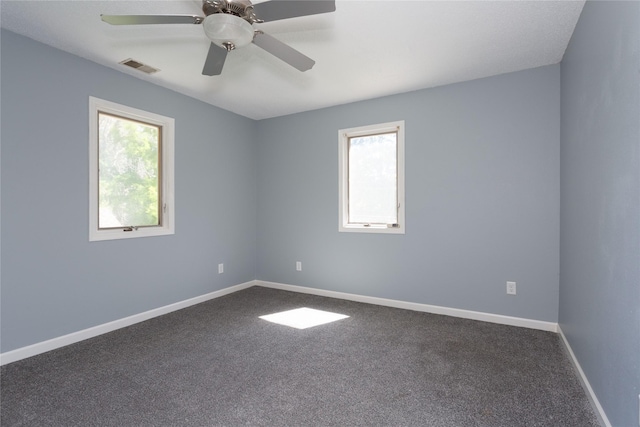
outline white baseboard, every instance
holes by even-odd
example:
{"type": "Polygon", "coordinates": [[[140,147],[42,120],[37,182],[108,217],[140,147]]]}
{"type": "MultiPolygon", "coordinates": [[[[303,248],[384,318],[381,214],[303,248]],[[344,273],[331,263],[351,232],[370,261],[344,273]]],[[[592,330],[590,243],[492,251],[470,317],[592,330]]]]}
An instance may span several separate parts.
{"type": "Polygon", "coordinates": [[[558,327],[556,323],[451,308],[352,294],[264,281],[253,280],[248,282],[230,287],[203,295],[96,326],[38,343],[0,354],[0,365],[4,365],[100,335],[166,314],[257,285],[265,287],[329,297],[391,307],[451,316],[513,326],[556,332],[558,327]]]}
{"type": "Polygon", "coordinates": [[[560,326],[558,324],[558,332],[565,347],[570,357],[570,359],[574,367],[578,374],[578,376],[595,412],[599,419],[600,423],[606,427],[610,427],[612,426],[608,419],[604,410],[600,404],[598,399],[592,388],[573,351],[569,343],[560,326]]]}
{"type": "Polygon", "coordinates": [[[255,284],[265,287],[296,292],[366,303],[410,310],[444,315],[512,326],[524,327],[534,329],[553,332],[557,332],[558,323],[521,318],[445,307],[374,297],[346,293],[271,282],[257,280],[255,284]]]}
{"type": "Polygon", "coordinates": [[[0,354],[0,365],[4,365],[84,340],[119,329],[197,304],[248,288],[256,285],[256,281],[250,281],[245,283],[233,286],[179,302],[113,321],[38,343],[7,352],[0,354]]]}

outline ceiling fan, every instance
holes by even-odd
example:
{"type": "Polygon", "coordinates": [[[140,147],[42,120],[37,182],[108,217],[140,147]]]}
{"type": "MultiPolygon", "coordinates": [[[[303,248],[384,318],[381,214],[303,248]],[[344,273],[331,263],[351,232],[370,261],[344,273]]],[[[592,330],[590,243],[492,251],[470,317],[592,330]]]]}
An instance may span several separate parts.
{"type": "Polygon", "coordinates": [[[324,13],[335,11],[335,0],[273,0],[253,5],[250,0],[203,0],[202,10],[205,17],[193,15],[100,15],[103,21],[113,25],[172,24],[202,24],[205,34],[211,41],[202,74],[209,76],[220,75],[228,52],[252,43],[297,69],[303,71],[311,69],[316,61],[258,29],[254,29],[253,24],[324,13]]]}

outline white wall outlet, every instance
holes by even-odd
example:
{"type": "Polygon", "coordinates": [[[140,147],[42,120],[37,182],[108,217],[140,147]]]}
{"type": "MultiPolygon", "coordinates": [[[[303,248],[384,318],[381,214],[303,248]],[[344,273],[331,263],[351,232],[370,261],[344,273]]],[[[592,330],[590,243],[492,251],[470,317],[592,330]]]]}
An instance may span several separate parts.
{"type": "Polygon", "coordinates": [[[218,274],[222,274],[224,271],[224,265],[225,264],[221,263],[219,264],[218,265],[218,274]]]}
{"type": "Polygon", "coordinates": [[[302,263],[299,261],[297,261],[296,264],[296,271],[302,271],[302,263]]]}
{"type": "Polygon", "coordinates": [[[506,284],[506,293],[510,295],[516,295],[516,282],[511,281],[507,281],[506,284]]]}

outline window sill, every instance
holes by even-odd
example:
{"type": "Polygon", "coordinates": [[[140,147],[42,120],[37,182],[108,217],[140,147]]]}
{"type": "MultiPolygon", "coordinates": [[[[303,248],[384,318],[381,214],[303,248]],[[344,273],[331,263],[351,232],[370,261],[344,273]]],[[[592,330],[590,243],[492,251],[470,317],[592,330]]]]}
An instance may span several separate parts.
{"type": "Polygon", "coordinates": [[[171,235],[175,234],[174,230],[169,227],[154,227],[152,228],[142,228],[130,231],[125,231],[122,229],[98,230],[90,232],[90,241],[98,241],[122,239],[138,238],[171,235]]]}
{"type": "Polygon", "coordinates": [[[374,224],[366,226],[359,224],[347,224],[339,226],[339,232],[371,233],[388,234],[405,234],[404,227],[400,226],[396,227],[389,227],[385,225],[378,225],[374,224]]]}

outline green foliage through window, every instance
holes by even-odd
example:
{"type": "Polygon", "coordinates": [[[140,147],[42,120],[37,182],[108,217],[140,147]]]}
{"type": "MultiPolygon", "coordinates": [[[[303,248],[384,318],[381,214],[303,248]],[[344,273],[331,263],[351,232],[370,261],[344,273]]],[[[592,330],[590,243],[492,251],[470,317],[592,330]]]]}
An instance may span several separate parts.
{"type": "Polygon", "coordinates": [[[99,126],[99,148],[98,152],[99,164],[99,228],[134,227],[157,226],[161,224],[160,190],[161,174],[160,162],[161,144],[161,127],[99,112],[98,116],[99,126]]]}

